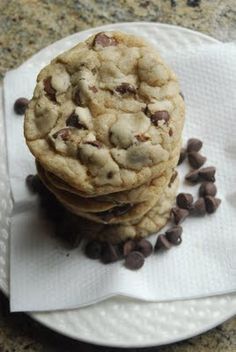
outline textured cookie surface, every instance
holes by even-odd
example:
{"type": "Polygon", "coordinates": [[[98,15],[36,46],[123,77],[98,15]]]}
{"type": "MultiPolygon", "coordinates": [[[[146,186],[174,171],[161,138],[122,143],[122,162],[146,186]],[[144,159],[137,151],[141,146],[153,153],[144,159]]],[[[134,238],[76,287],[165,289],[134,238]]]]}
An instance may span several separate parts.
{"type": "Polygon", "coordinates": [[[184,103],[179,91],[179,86],[176,76],[167,66],[152,47],[140,39],[123,33],[108,32],[100,33],[59,56],[40,72],[34,94],[25,117],[25,135],[28,146],[44,168],[60,178],[73,187],[88,195],[100,195],[134,188],[161,174],[165,169],[173,151],[180,141],[184,118],[184,103]]]}
{"type": "Polygon", "coordinates": [[[78,224],[78,227],[85,237],[94,239],[98,239],[102,241],[107,241],[111,243],[118,243],[126,240],[130,238],[138,238],[145,237],[151,234],[156,233],[166,224],[169,219],[170,215],[170,211],[175,201],[177,191],[179,182],[178,176],[171,185],[166,187],[163,192],[161,196],[153,208],[142,217],[131,222],[126,224],[103,225],[103,224],[94,222],[83,218],[77,217],[76,220],[78,224]]]}

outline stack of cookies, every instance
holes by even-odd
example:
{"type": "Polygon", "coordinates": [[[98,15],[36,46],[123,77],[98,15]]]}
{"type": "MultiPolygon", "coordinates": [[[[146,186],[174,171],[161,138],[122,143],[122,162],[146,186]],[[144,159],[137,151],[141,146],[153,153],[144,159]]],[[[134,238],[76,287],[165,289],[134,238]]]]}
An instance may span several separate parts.
{"type": "Polygon", "coordinates": [[[33,97],[26,112],[24,129],[27,144],[35,157],[38,174],[45,185],[68,210],[80,218],[84,218],[98,229],[90,235],[103,240],[118,242],[128,238],[143,237],[160,229],[168,220],[178,187],[178,178],[175,170],[179,157],[181,145],[181,137],[184,121],[184,103],[175,74],[162,60],[154,49],[140,38],[117,32],[105,32],[97,34],[57,57],[39,73],[33,97]]]}

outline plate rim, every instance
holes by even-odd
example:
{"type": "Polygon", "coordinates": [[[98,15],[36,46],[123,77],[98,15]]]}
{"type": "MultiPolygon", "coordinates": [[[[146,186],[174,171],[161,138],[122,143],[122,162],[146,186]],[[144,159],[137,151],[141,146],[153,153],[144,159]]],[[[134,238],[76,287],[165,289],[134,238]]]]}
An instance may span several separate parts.
{"type": "MultiPolygon", "coordinates": [[[[170,30],[176,30],[179,32],[188,33],[203,39],[206,42],[219,43],[220,41],[205,34],[186,28],[180,26],[155,22],[121,22],[117,23],[112,23],[88,29],[72,34],[53,43],[43,48],[28,59],[20,66],[24,65],[28,63],[50,47],[55,46],[66,39],[69,39],[80,34],[88,35],[95,31],[114,29],[123,26],[136,26],[140,25],[145,26],[153,26],[164,29],[170,30]]],[[[147,342],[139,342],[138,344],[132,343],[123,344],[117,342],[119,341],[108,342],[98,338],[92,338],[88,339],[83,337],[75,336],[75,334],[65,331],[57,325],[55,326],[54,322],[49,320],[45,320],[45,315],[51,314],[51,312],[39,312],[35,313],[26,313],[41,324],[54,331],[70,338],[88,343],[112,347],[138,348],[145,347],[160,346],[160,345],[147,342]]],[[[236,306],[234,312],[229,312],[211,324],[206,324],[201,328],[194,331],[194,333],[190,332],[174,338],[173,339],[167,338],[161,345],[165,345],[184,340],[194,336],[196,336],[211,329],[234,316],[236,313],[236,306]]],[[[0,282],[0,288],[8,297],[9,295],[6,284],[5,286],[0,282]]],[[[146,305],[154,302],[145,302],[146,305]]],[[[230,296],[228,295],[220,295],[220,297],[224,296],[230,296]]],[[[181,302],[185,302],[188,300],[181,300],[181,302]]],[[[204,299],[208,299],[211,297],[207,297],[204,299]]],[[[79,313],[80,309],[76,309],[79,313]]],[[[68,310],[62,311],[66,313],[68,310]]]]}

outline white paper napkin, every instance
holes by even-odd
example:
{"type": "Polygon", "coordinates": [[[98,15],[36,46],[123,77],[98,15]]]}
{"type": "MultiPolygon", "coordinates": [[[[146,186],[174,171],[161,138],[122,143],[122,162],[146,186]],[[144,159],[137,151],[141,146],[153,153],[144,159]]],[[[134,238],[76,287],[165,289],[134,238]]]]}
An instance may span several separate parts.
{"type": "MultiPolygon", "coordinates": [[[[22,130],[23,118],[15,115],[12,107],[15,100],[20,96],[31,97],[38,67],[28,68],[24,66],[7,74],[4,81],[5,113],[9,170],[13,197],[15,202],[11,228],[11,311],[34,311],[76,308],[94,303],[115,295],[124,295],[150,301],[159,301],[194,298],[232,292],[236,291],[236,192],[235,188],[236,172],[236,44],[216,44],[209,47],[193,48],[189,51],[170,53],[165,58],[179,75],[186,102],[187,112],[185,138],[198,137],[204,141],[203,153],[208,157],[207,165],[215,165],[217,169],[217,184],[222,204],[216,214],[202,218],[188,218],[183,225],[184,229],[183,244],[161,254],[155,254],[147,259],[143,268],[135,273],[125,269],[122,262],[106,265],[86,258],[80,248],[69,252],[62,248],[58,242],[50,236],[52,229],[39,215],[35,196],[30,195],[25,186],[25,178],[27,174],[35,172],[33,159],[25,145],[22,130]]],[[[181,184],[181,189],[196,194],[198,188],[181,184]]],[[[186,173],[189,167],[185,165],[181,167],[181,174],[186,173]]]]}

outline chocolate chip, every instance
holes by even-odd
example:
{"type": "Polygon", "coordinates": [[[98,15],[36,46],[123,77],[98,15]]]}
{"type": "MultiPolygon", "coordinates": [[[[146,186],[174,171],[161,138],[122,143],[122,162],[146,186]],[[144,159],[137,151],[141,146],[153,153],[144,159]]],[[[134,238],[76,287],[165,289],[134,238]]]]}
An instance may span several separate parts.
{"type": "Polygon", "coordinates": [[[214,182],[215,180],[215,176],[216,168],[212,166],[208,167],[206,167],[199,170],[199,176],[202,180],[207,181],[214,182]]]}
{"type": "Polygon", "coordinates": [[[102,47],[115,46],[118,44],[115,38],[107,36],[105,33],[99,33],[95,36],[94,40],[93,45],[101,45],[102,47]]]}
{"type": "Polygon", "coordinates": [[[201,0],[187,0],[187,5],[191,7],[196,7],[200,5],[201,0]]]}
{"type": "Polygon", "coordinates": [[[192,170],[194,171],[190,171],[185,177],[186,180],[192,183],[196,183],[200,181],[199,172],[199,170],[192,170]]]}
{"type": "Polygon", "coordinates": [[[206,196],[205,199],[206,209],[207,213],[211,214],[215,212],[219,206],[221,202],[222,201],[218,198],[217,198],[210,196],[206,196]]]}
{"type": "Polygon", "coordinates": [[[87,129],[86,126],[83,125],[79,120],[79,116],[74,112],[67,118],[66,122],[66,126],[74,127],[80,129],[87,129]]]}
{"type": "Polygon", "coordinates": [[[69,128],[64,128],[56,132],[51,136],[56,139],[58,137],[62,139],[63,141],[67,141],[68,140],[70,135],[70,131],[69,128]]]}
{"type": "Polygon", "coordinates": [[[189,214],[189,211],[187,209],[183,209],[178,207],[174,207],[173,209],[172,207],[171,213],[173,216],[175,224],[177,225],[183,222],[189,214]]]}
{"type": "Polygon", "coordinates": [[[171,127],[169,130],[169,135],[170,137],[173,136],[173,129],[171,127]]]}
{"type": "Polygon", "coordinates": [[[200,153],[196,152],[190,152],[188,155],[188,160],[190,164],[194,169],[198,169],[199,168],[206,162],[207,158],[201,155],[200,153]]]}
{"type": "Polygon", "coordinates": [[[48,98],[53,101],[56,101],[56,90],[52,87],[51,83],[52,77],[50,76],[43,80],[44,86],[44,91],[45,91],[48,98]]]}
{"type": "Polygon", "coordinates": [[[97,217],[98,216],[106,222],[110,221],[113,218],[119,216],[121,216],[127,213],[133,206],[132,204],[123,204],[125,205],[118,206],[111,209],[103,212],[97,213],[97,217]]]}
{"type": "Polygon", "coordinates": [[[73,98],[73,102],[74,102],[76,106],[83,106],[84,104],[83,105],[80,93],[80,89],[78,88],[77,88],[74,93],[73,98]]]}
{"type": "Polygon", "coordinates": [[[175,180],[178,174],[177,170],[176,172],[175,170],[172,174],[172,175],[169,182],[168,187],[172,187],[171,186],[175,180]]]}
{"type": "Polygon", "coordinates": [[[101,256],[101,261],[105,264],[112,263],[118,260],[119,258],[119,256],[117,250],[115,246],[109,243],[105,242],[104,244],[103,242],[101,256]]]}
{"type": "Polygon", "coordinates": [[[107,173],[107,178],[109,179],[113,178],[114,173],[111,171],[107,173]]]}
{"type": "Polygon", "coordinates": [[[144,142],[150,139],[150,137],[145,135],[146,134],[137,134],[139,135],[135,135],[136,139],[140,142],[144,142]]]}
{"type": "Polygon", "coordinates": [[[88,144],[93,146],[99,149],[103,148],[102,147],[102,145],[99,141],[95,140],[96,141],[88,141],[84,143],[87,144],[88,144]]]}
{"type": "Polygon", "coordinates": [[[209,196],[213,196],[213,198],[216,194],[217,193],[217,189],[214,183],[210,182],[203,182],[200,187],[199,190],[199,196],[202,197],[209,196]]]}
{"type": "Polygon", "coordinates": [[[150,118],[152,123],[156,126],[158,126],[159,122],[160,121],[164,121],[164,123],[167,123],[169,121],[170,117],[168,112],[163,110],[164,111],[158,111],[153,114],[152,114],[150,118]]]}
{"type": "Polygon", "coordinates": [[[143,239],[139,240],[136,244],[136,249],[137,251],[142,253],[145,256],[143,257],[147,257],[150,256],[153,251],[153,247],[151,243],[147,240],[146,239],[143,239]]]}
{"type": "Polygon", "coordinates": [[[131,252],[135,250],[136,246],[136,242],[133,240],[129,240],[125,242],[123,246],[123,254],[125,257],[131,252]]]}
{"type": "Polygon", "coordinates": [[[154,249],[155,247],[155,251],[163,249],[170,249],[172,245],[171,244],[168,240],[165,235],[162,234],[158,236],[156,243],[154,249]]]}
{"type": "Polygon", "coordinates": [[[15,102],[14,105],[14,109],[15,113],[19,115],[23,115],[25,112],[28,106],[29,100],[25,98],[21,97],[22,98],[18,98],[15,102]]]}
{"type": "Polygon", "coordinates": [[[100,259],[101,257],[102,250],[102,246],[101,242],[95,241],[90,241],[92,242],[88,242],[85,248],[85,253],[88,258],[93,259],[100,259]]]}
{"type": "Polygon", "coordinates": [[[195,215],[205,215],[206,213],[206,208],[205,199],[202,197],[201,197],[195,201],[193,205],[192,212],[195,215]]]}
{"type": "Polygon", "coordinates": [[[187,155],[187,153],[186,148],[181,148],[179,159],[178,164],[179,165],[184,161],[187,155]]]}
{"type": "Polygon", "coordinates": [[[125,264],[126,268],[133,270],[137,270],[141,268],[144,264],[145,259],[144,258],[143,254],[137,251],[134,251],[129,253],[125,260],[125,264]]]}
{"type": "Polygon", "coordinates": [[[189,153],[194,151],[197,152],[201,149],[203,144],[202,141],[196,138],[192,138],[188,140],[187,145],[187,152],[189,153]]]}
{"type": "Polygon", "coordinates": [[[136,88],[132,85],[129,83],[124,82],[122,83],[118,86],[117,86],[115,90],[119,93],[123,95],[123,94],[127,94],[127,93],[131,94],[135,94],[136,92],[136,88]]]}
{"type": "Polygon", "coordinates": [[[45,187],[40,179],[38,175],[28,175],[26,178],[26,184],[29,189],[34,193],[41,193],[45,188],[45,187]]]}
{"type": "Polygon", "coordinates": [[[182,240],[181,236],[183,231],[182,227],[180,226],[173,226],[173,227],[167,230],[165,234],[168,241],[175,245],[177,245],[181,244],[182,240]]]}
{"type": "Polygon", "coordinates": [[[179,193],[176,199],[177,203],[177,204],[180,208],[187,209],[191,209],[193,202],[193,196],[191,194],[187,193],[179,193]]]}
{"type": "Polygon", "coordinates": [[[92,91],[93,93],[97,93],[98,91],[98,89],[94,86],[88,86],[88,89],[92,91]]]}

